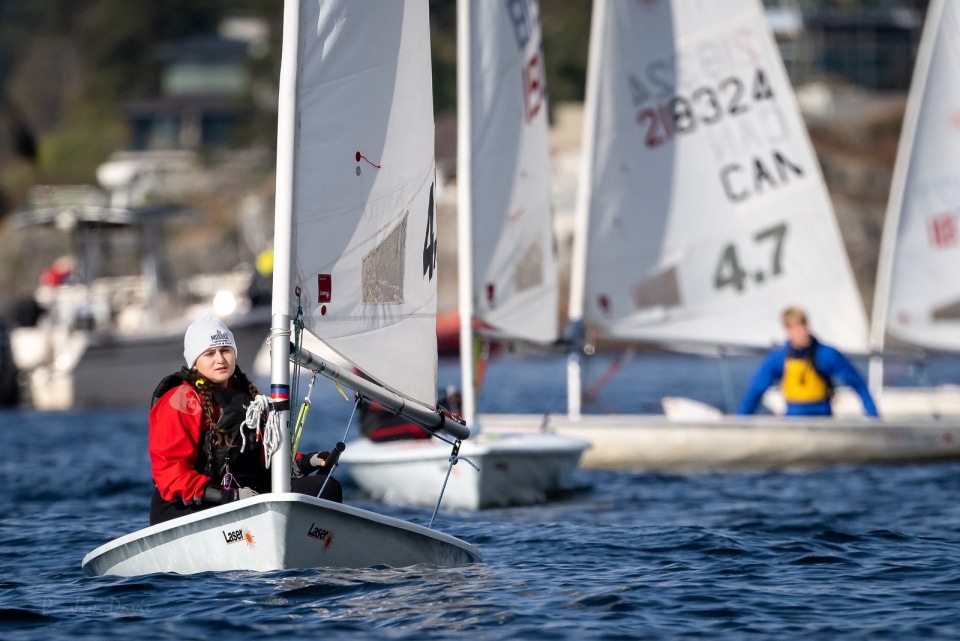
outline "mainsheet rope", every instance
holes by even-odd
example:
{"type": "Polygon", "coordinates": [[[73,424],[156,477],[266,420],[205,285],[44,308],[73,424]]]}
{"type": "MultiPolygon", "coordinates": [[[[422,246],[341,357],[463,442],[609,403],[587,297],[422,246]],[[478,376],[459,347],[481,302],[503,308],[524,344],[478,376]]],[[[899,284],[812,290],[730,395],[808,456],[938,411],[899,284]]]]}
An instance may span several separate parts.
{"type": "MultiPolygon", "coordinates": [[[[258,394],[248,406],[241,428],[251,429],[255,426],[257,437],[263,443],[266,467],[269,469],[272,457],[279,449],[282,442],[282,436],[278,412],[270,411],[271,401],[266,395],[258,394]],[[261,420],[264,412],[267,412],[267,419],[264,425],[261,420]]],[[[242,442],[241,447],[241,452],[246,450],[246,438],[243,429],[241,429],[242,442]]]]}

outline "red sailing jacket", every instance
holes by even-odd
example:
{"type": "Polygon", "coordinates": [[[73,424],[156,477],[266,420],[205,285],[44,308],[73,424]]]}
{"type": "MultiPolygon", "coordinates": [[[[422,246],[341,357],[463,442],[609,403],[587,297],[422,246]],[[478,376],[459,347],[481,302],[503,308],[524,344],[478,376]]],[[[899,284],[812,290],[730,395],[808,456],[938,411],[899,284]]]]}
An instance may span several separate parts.
{"type": "Polygon", "coordinates": [[[212,480],[195,469],[199,452],[202,422],[202,402],[195,389],[188,383],[184,383],[165,394],[151,409],[149,417],[149,448],[153,478],[162,498],[168,502],[180,498],[188,502],[203,494],[205,486],[212,480]]]}

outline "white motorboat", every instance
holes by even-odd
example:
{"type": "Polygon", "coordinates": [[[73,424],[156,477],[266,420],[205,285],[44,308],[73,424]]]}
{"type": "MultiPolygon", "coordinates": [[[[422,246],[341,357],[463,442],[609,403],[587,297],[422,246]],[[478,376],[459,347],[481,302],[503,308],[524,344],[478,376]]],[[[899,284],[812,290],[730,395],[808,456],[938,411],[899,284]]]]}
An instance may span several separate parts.
{"type": "Polygon", "coordinates": [[[165,223],[188,214],[176,208],[114,206],[107,193],[95,188],[54,189],[42,186],[33,194],[31,208],[18,215],[15,224],[24,228],[54,228],[68,230],[75,253],[61,282],[42,283],[34,295],[37,306],[45,311],[34,323],[10,329],[10,342],[14,360],[26,383],[24,397],[34,408],[44,410],[101,407],[147,407],[161,372],[173,373],[184,365],[181,357],[183,332],[201,310],[214,311],[230,323],[238,344],[238,353],[252,357],[263,346],[270,321],[268,308],[251,308],[246,293],[251,274],[241,269],[231,273],[201,275],[178,285],[188,294],[177,294],[177,286],[164,277],[167,265],[162,239],[165,223]]]}

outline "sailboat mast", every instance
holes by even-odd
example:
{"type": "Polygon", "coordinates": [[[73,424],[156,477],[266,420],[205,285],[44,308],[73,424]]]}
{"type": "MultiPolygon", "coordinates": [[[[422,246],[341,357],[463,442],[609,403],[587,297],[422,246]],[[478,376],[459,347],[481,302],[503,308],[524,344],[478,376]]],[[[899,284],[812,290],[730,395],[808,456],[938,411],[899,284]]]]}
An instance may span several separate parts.
{"type": "Polygon", "coordinates": [[[469,427],[476,424],[476,393],[473,348],[473,330],[472,325],[474,310],[473,300],[472,203],[472,143],[471,71],[470,0],[457,0],[457,101],[458,107],[457,186],[458,202],[457,206],[458,234],[458,307],[460,323],[461,414],[469,427]]]}
{"type": "Polygon", "coordinates": [[[876,399],[881,393],[883,385],[883,354],[893,269],[905,190],[911,167],[911,159],[923,96],[926,91],[932,56],[944,7],[944,0],[933,0],[929,6],[907,101],[891,186],[891,190],[881,238],[870,335],[871,356],[869,365],[868,382],[871,393],[876,399]]]}
{"type": "Polygon", "coordinates": [[[580,174],[576,205],[570,282],[569,321],[571,329],[578,329],[568,361],[567,374],[568,416],[572,419],[579,419],[581,411],[582,383],[581,377],[582,337],[585,296],[585,285],[594,152],[597,122],[596,108],[599,94],[601,61],[606,14],[606,0],[594,0],[591,21],[586,90],[584,108],[580,174]]]}
{"type": "Polygon", "coordinates": [[[289,492],[291,455],[289,431],[290,409],[290,377],[289,350],[291,330],[290,303],[294,174],[296,105],[300,0],[284,0],[283,40],[279,86],[274,245],[274,262],[270,336],[271,368],[270,398],[280,412],[280,423],[283,432],[280,446],[271,459],[271,487],[273,492],[289,492]]]}

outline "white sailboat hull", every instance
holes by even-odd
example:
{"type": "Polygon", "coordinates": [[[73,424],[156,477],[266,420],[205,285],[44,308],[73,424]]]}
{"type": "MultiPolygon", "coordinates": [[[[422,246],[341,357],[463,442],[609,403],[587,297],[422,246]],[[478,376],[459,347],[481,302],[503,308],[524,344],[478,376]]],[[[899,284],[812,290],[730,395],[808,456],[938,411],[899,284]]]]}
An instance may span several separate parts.
{"type": "Polygon", "coordinates": [[[863,417],[809,418],[763,416],[706,418],[686,421],[671,420],[662,415],[583,415],[577,422],[560,415],[480,415],[487,433],[547,430],[555,434],[586,440],[591,444],[581,459],[581,467],[587,469],[699,472],[803,468],[841,464],[931,462],[960,459],[960,419],[907,418],[871,419],[863,417]]]}
{"type": "MultiPolygon", "coordinates": [[[[874,399],[881,416],[892,418],[919,417],[960,417],[960,386],[948,384],[929,387],[884,387],[874,399]]],[[[839,388],[835,392],[832,402],[834,414],[839,417],[863,415],[863,407],[860,398],[851,388],[839,388]]],[[[786,404],[779,390],[771,389],[764,394],[763,403],[772,413],[781,414],[785,411],[786,404]]]]}
{"type": "MultiPolygon", "coordinates": [[[[540,504],[573,486],[572,476],[589,443],[581,439],[549,434],[483,434],[462,443],[459,455],[479,467],[479,471],[462,461],[453,466],[443,495],[442,508],[473,510],[500,507],[540,504]]],[[[364,438],[350,443],[340,460],[349,466],[350,475],[359,487],[375,500],[398,505],[434,506],[447,473],[452,446],[436,439],[403,441],[377,444],[364,438]]]]}
{"type": "Polygon", "coordinates": [[[476,548],[458,539],[415,524],[301,494],[264,494],[242,501],[214,508],[149,527],[119,538],[92,551],[82,561],[84,574],[93,576],[106,575],[135,576],[161,572],[188,574],[213,571],[265,571],[321,567],[358,568],[377,566],[401,567],[420,564],[452,567],[482,561],[476,548]]]}

